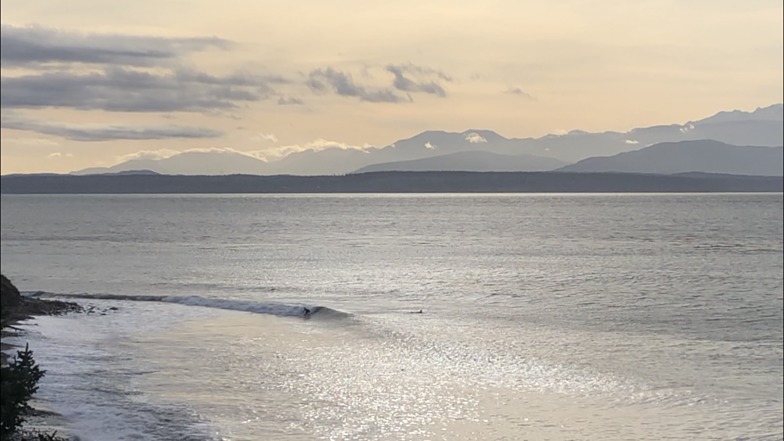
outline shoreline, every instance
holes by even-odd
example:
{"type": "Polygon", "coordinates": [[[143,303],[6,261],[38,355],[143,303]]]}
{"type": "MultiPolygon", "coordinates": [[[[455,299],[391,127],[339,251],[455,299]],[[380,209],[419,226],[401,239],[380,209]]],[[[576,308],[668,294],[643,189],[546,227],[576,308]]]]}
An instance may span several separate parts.
{"type": "MultiPolygon", "coordinates": [[[[78,441],[79,439],[70,435],[67,430],[67,421],[63,415],[47,408],[46,404],[41,402],[33,395],[28,404],[31,409],[25,416],[24,424],[18,430],[12,439],[32,440],[37,439],[47,439],[51,436],[53,441],[78,441]]],[[[18,326],[34,319],[41,315],[63,315],[73,311],[66,311],[59,314],[39,314],[26,316],[3,324],[3,328],[0,332],[0,366],[7,367],[17,355],[17,351],[23,350],[24,346],[17,343],[8,343],[7,338],[24,339],[27,331],[18,326]]],[[[47,367],[41,366],[45,372],[47,367]]]]}
{"type": "Polygon", "coordinates": [[[224,175],[206,176],[170,175],[2,175],[2,194],[277,194],[394,193],[595,193],[769,192],[776,193],[782,191],[783,180],[782,176],[754,176],[707,173],[659,174],[603,172],[587,173],[552,172],[379,172],[333,176],[247,175],[224,175]]]}
{"type": "MultiPolygon", "coordinates": [[[[0,331],[0,366],[6,369],[17,356],[17,352],[24,349],[19,343],[8,343],[7,338],[23,339],[27,332],[19,326],[29,320],[33,320],[39,316],[52,316],[83,312],[83,308],[77,303],[55,300],[46,300],[22,296],[19,291],[7,277],[0,275],[1,288],[0,292],[2,324],[0,331]]],[[[34,393],[27,403],[31,408],[27,413],[23,413],[25,423],[17,429],[16,436],[22,439],[48,439],[59,440],[74,440],[64,429],[65,422],[62,415],[47,409],[45,405],[38,403],[34,393]]],[[[46,371],[46,366],[40,366],[42,370],[46,371]]],[[[4,391],[7,384],[3,383],[4,391]]],[[[30,348],[34,354],[35,348],[30,348]]]]}
{"type": "Polygon", "coordinates": [[[33,319],[38,316],[55,315],[62,315],[83,312],[83,308],[76,303],[57,300],[49,300],[37,299],[21,296],[21,300],[19,304],[14,306],[3,305],[3,315],[2,330],[0,330],[0,365],[6,366],[15,354],[17,349],[21,349],[21,346],[2,341],[9,337],[19,337],[24,334],[24,330],[18,327],[22,322],[33,319]],[[10,354],[6,352],[13,350],[10,354]]]}

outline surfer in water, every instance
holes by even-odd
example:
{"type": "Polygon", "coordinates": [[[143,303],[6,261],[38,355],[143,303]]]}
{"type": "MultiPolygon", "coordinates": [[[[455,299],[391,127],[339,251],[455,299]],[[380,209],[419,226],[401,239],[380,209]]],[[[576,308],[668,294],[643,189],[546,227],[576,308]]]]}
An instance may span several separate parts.
{"type": "Polygon", "coordinates": [[[309,308],[305,307],[303,307],[303,317],[309,317],[311,313],[311,310],[309,308]]]}

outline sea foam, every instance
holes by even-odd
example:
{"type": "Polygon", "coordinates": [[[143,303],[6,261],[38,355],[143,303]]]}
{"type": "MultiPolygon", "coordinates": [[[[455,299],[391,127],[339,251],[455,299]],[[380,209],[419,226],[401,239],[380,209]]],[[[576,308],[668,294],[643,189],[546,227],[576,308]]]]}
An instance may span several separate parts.
{"type": "Polygon", "coordinates": [[[350,316],[349,313],[322,306],[302,304],[289,304],[277,302],[241,300],[216,298],[209,298],[195,295],[187,296],[141,295],[122,295],[91,293],[68,294],[38,291],[34,292],[22,292],[23,295],[31,297],[44,297],[74,299],[110,300],[121,301],[152,302],[171,303],[188,306],[194,306],[226,310],[273,315],[281,317],[301,317],[338,318],[350,316]]]}

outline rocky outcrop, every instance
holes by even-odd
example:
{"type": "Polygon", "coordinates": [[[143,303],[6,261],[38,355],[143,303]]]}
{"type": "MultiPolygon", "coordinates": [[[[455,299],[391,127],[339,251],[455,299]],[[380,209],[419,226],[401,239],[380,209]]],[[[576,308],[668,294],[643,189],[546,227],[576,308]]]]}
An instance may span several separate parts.
{"type": "Polygon", "coordinates": [[[18,290],[5,275],[0,275],[0,307],[2,311],[6,311],[6,308],[12,308],[18,306],[21,302],[21,296],[18,290]]]}
{"type": "Polygon", "coordinates": [[[6,276],[0,274],[0,318],[4,327],[15,321],[24,319],[36,315],[57,315],[72,312],[78,312],[82,310],[81,306],[75,303],[56,300],[46,300],[21,296],[20,292],[11,282],[6,276]]]}

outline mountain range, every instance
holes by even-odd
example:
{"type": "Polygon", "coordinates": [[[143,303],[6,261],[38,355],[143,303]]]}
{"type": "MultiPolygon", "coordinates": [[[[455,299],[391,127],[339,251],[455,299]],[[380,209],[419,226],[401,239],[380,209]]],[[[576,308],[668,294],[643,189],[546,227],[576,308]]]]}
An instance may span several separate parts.
{"type": "Polygon", "coordinates": [[[572,172],[613,172],[670,174],[694,172],[725,174],[768,176],[782,176],[784,169],[784,149],[778,147],[736,146],[710,140],[698,140],[696,141],[668,142],[656,144],[639,150],[621,153],[608,157],[595,157],[582,160],[558,170],[572,172]]]}
{"type": "Polygon", "coordinates": [[[548,171],[564,166],[565,162],[553,158],[530,155],[509,155],[480,151],[464,151],[414,160],[376,163],[359,169],[355,173],[382,171],[510,171],[548,171]]]}
{"type": "Polygon", "coordinates": [[[73,172],[80,175],[126,172],[145,170],[163,174],[200,175],[252,174],[257,175],[337,175],[374,171],[541,171],[556,170],[576,172],[601,171],[658,173],[700,172],[751,175],[782,175],[782,148],[784,133],[784,107],[780,103],[750,112],[738,111],[720,112],[705,119],[676,124],[637,128],[624,132],[606,132],[594,133],[576,130],[565,134],[549,135],[538,138],[506,138],[490,130],[469,130],[461,132],[427,131],[380,148],[355,149],[333,148],[295,152],[277,161],[267,162],[248,154],[224,150],[184,152],[164,159],[133,159],[107,168],[92,168],[73,172]]]}

